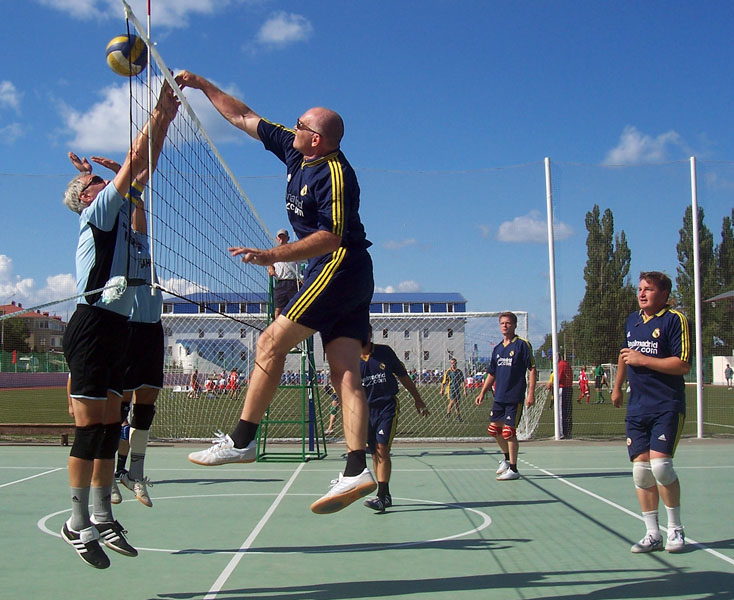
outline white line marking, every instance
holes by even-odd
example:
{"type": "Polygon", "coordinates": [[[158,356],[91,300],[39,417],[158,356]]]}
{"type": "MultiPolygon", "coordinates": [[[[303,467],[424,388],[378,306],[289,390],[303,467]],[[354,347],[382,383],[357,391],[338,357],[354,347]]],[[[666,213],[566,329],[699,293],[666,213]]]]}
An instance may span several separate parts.
{"type": "Polygon", "coordinates": [[[59,471],[64,469],[60,468],[56,468],[21,479],[13,481],[0,485],[0,489],[1,488],[33,479],[41,476],[59,471]]]}
{"type": "MultiPolygon", "coordinates": [[[[563,477],[541,468],[527,461],[521,459],[522,462],[535,469],[565,484],[574,489],[590,496],[620,511],[643,522],[642,516],[620,505],[597,494],[581,487],[563,478],[563,477]]],[[[734,559],[724,555],[687,536],[686,537],[686,543],[697,547],[711,554],[734,566],[734,559]]],[[[667,533],[667,528],[661,526],[660,529],[667,533]]]]}
{"type": "Polygon", "coordinates": [[[280,493],[257,525],[241,546],[238,553],[233,556],[226,568],[222,572],[210,589],[203,600],[213,600],[226,582],[256,538],[265,526],[279,504],[285,496],[287,492],[306,463],[301,463],[293,474],[280,493]]]}

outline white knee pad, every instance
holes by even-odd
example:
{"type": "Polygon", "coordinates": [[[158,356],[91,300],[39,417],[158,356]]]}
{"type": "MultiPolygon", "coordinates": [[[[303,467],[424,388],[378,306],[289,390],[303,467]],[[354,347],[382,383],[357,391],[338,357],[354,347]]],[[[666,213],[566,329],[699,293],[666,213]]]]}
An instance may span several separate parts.
{"type": "Polygon", "coordinates": [[[632,468],[633,480],[636,487],[640,489],[648,489],[656,485],[656,480],[651,469],[650,462],[642,461],[635,461],[632,468]]]}
{"type": "Polygon", "coordinates": [[[677,475],[673,467],[672,458],[668,457],[666,458],[655,458],[650,460],[653,475],[658,484],[665,486],[672,484],[677,480],[677,475]]]}

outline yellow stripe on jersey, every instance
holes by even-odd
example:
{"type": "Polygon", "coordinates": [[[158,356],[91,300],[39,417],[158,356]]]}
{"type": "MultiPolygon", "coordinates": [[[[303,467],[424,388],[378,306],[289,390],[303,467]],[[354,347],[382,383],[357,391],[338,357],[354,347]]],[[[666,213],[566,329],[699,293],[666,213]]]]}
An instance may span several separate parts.
{"type": "Polygon", "coordinates": [[[332,253],[332,257],[315,280],[306,290],[293,306],[288,311],[287,317],[296,322],[324,289],[331,280],[335,272],[346,256],[346,249],[341,247],[332,253]]]}
{"type": "Polygon", "coordinates": [[[328,162],[331,173],[332,195],[332,222],[333,220],[332,232],[336,235],[343,236],[344,230],[344,184],[342,167],[340,161],[333,159],[328,162]]]}
{"type": "Polygon", "coordinates": [[[681,328],[681,354],[680,358],[682,361],[689,362],[690,358],[690,331],[686,316],[682,313],[676,310],[670,309],[670,313],[679,316],[681,328]]]}

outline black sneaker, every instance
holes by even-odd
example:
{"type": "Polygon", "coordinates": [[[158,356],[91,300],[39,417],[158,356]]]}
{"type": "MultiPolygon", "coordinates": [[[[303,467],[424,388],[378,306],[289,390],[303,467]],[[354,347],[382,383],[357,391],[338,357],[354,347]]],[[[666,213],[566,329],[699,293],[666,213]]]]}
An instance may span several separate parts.
{"type": "Polygon", "coordinates": [[[98,531],[101,541],[109,548],[125,556],[134,557],[138,555],[138,551],[132,546],[128,542],[124,536],[127,532],[118,521],[101,523],[96,523],[93,517],[92,522],[98,531]]]}
{"type": "Polygon", "coordinates": [[[392,502],[391,495],[387,493],[383,499],[383,503],[386,509],[392,506],[392,502]]]}
{"type": "Polygon", "coordinates": [[[110,567],[110,561],[98,542],[99,534],[96,528],[92,526],[77,532],[71,529],[66,521],[61,531],[61,538],[74,548],[81,559],[87,564],[98,569],[104,569],[110,567]]]}
{"type": "Polygon", "coordinates": [[[365,506],[374,510],[379,513],[384,513],[386,508],[383,499],[379,497],[372,497],[374,498],[369,498],[364,501],[365,506]]]}

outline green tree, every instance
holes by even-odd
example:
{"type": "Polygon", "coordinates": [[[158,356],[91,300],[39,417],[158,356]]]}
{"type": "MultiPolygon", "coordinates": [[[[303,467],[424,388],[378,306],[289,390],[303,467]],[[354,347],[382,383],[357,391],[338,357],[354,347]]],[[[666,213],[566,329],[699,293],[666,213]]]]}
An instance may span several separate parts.
{"type": "MultiPolygon", "coordinates": [[[[718,287],[716,294],[734,290],[734,208],[730,216],[723,217],[721,237],[721,242],[716,249],[716,276],[718,287]]],[[[725,301],[712,308],[718,323],[717,337],[722,340],[727,351],[734,348],[734,302],[725,301]]]]}
{"type": "Polygon", "coordinates": [[[631,255],[624,231],[614,235],[614,219],[611,209],[606,209],[602,215],[598,205],[594,205],[593,209],[586,214],[587,242],[587,261],[584,271],[586,289],[577,314],[568,325],[565,335],[567,345],[574,344],[577,363],[596,364],[615,361],[624,337],[624,321],[628,314],[637,308],[635,286],[629,282],[631,255]]]}
{"type": "Polygon", "coordinates": [[[28,352],[29,348],[27,341],[30,335],[26,324],[24,318],[10,318],[0,322],[0,328],[2,340],[2,350],[9,352],[16,350],[19,352],[28,352]]]}
{"type": "MultiPolygon", "coordinates": [[[[683,226],[679,231],[680,238],[676,247],[678,255],[679,264],[676,277],[677,295],[680,310],[688,317],[691,325],[692,337],[695,333],[694,326],[695,308],[694,267],[693,242],[692,207],[688,206],[683,217],[683,226]]],[[[714,296],[719,292],[713,235],[704,222],[704,209],[699,206],[698,211],[699,264],[702,300],[714,296]]],[[[714,346],[714,338],[720,326],[718,322],[718,314],[710,304],[701,302],[702,344],[704,356],[711,356],[714,346]]]]}

